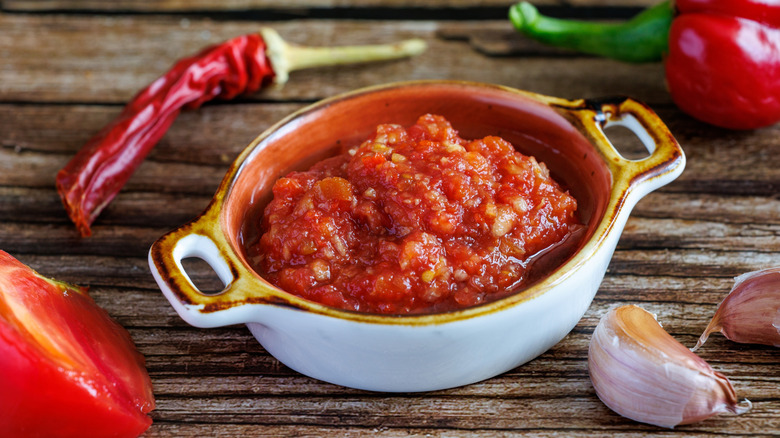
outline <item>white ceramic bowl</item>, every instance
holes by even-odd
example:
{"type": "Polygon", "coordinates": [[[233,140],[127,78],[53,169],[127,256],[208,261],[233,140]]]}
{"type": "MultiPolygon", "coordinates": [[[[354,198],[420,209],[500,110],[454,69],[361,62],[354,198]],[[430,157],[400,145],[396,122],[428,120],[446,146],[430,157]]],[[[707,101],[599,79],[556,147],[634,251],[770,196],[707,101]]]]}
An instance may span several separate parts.
{"type": "Polygon", "coordinates": [[[684,153],[658,117],[644,105],[628,98],[569,101],[494,85],[449,81],[420,81],[385,85],[352,92],[316,103],[285,118],[255,139],[233,163],[208,208],[197,219],[161,237],[149,250],[150,268],[163,293],[186,322],[203,328],[245,323],[268,352],[291,368],[312,377],[344,386],[377,391],[428,391],[464,385],[495,376],[531,360],[561,340],[585,313],[599,287],[630,211],[641,197],[676,178],[684,169],[684,153]],[[290,170],[305,168],[335,151],[339,143],[362,141],[381,123],[412,124],[422,113],[438,113],[448,118],[465,139],[498,134],[548,165],[554,175],[576,197],[586,232],[575,252],[541,281],[503,299],[467,309],[438,314],[399,316],[364,314],[330,308],[287,293],[264,281],[247,262],[244,240],[263,205],[269,201],[272,183],[290,170]],[[649,150],[649,156],[639,160],[624,159],[609,142],[602,129],[610,125],[622,125],[633,131],[649,150]],[[208,262],[226,286],[218,295],[199,292],[181,265],[182,258],[198,257],[208,262]]]}

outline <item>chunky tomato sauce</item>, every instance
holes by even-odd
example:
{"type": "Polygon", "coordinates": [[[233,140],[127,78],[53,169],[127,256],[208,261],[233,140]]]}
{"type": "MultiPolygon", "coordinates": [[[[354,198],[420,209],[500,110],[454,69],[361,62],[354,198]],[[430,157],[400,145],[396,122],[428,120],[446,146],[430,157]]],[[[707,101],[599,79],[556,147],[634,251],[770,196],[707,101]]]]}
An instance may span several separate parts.
{"type": "Polygon", "coordinates": [[[358,146],[323,161],[304,172],[294,172],[274,183],[273,199],[264,212],[261,238],[249,250],[252,261],[268,281],[289,292],[329,306],[363,312],[397,314],[447,311],[472,306],[505,296],[527,281],[529,266],[535,257],[564,240],[577,225],[575,199],[557,185],[544,164],[516,151],[510,143],[496,136],[471,141],[460,138],[448,121],[439,115],[424,115],[410,128],[390,124],[377,126],[376,134],[358,146]]]}

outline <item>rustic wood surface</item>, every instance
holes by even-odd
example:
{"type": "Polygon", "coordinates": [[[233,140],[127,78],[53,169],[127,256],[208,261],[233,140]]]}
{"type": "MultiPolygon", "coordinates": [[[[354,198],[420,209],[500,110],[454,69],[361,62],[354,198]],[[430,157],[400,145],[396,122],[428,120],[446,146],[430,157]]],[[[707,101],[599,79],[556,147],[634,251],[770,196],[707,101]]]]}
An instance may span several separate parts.
{"type": "MultiPolygon", "coordinates": [[[[780,348],[734,344],[715,334],[699,354],[732,380],[739,397],[752,400],[753,410],[740,416],[725,415],[670,431],[629,421],[608,410],[596,396],[587,374],[587,345],[598,318],[614,305],[636,303],[657,314],[667,331],[691,347],[739,273],[780,264],[780,126],[740,133],[711,128],[677,111],[665,91],[662,65],[628,65],[543,47],[515,35],[505,17],[510,1],[424,0],[146,1],[3,0],[0,9],[0,247],[47,276],[88,286],[95,300],[128,329],[147,362],[157,401],[153,425],[144,436],[463,436],[487,437],[516,435],[627,436],[757,436],[780,435],[780,348]],[[630,218],[603,283],[589,311],[566,339],[532,362],[487,381],[450,390],[416,394],[369,393],[323,383],[292,372],[269,355],[242,326],[205,330],[189,327],[174,312],[152,279],[146,260],[148,248],[160,235],[197,215],[208,203],[230,162],[259,132],[303,105],[353,88],[393,81],[424,78],[463,79],[502,84],[567,98],[626,94],[646,102],[657,111],[687,152],[688,166],[680,179],[640,201],[630,218]],[[421,37],[431,45],[429,51],[415,59],[368,65],[295,72],[287,85],[233,101],[208,104],[200,110],[184,113],[111,205],[94,224],[94,237],[82,240],[66,216],[54,188],[55,172],[139,90],[166,70],[173,61],[204,46],[266,25],[273,26],[289,41],[314,45],[333,45],[421,37]]],[[[540,0],[537,4],[558,15],[610,19],[628,16],[652,0],[540,0]]]]}

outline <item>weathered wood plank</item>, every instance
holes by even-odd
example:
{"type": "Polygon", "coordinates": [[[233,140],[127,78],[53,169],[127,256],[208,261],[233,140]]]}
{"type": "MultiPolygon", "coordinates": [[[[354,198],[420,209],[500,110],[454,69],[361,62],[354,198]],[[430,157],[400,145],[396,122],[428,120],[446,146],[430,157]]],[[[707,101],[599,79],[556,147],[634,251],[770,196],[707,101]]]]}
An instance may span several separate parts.
{"type": "Polygon", "coordinates": [[[771,196],[767,197],[746,195],[740,196],[718,195],[706,193],[689,193],[662,191],[649,194],[639,202],[631,214],[635,217],[670,218],[686,220],[710,221],[732,226],[741,225],[747,227],[777,225],[780,221],[780,201],[777,197],[771,196]]]}
{"type": "MultiPolygon", "coordinates": [[[[66,222],[59,225],[16,224],[9,223],[0,228],[0,240],[4,249],[20,257],[25,257],[40,270],[56,277],[63,276],[76,282],[105,285],[132,286],[137,282],[150,280],[144,258],[152,243],[169,229],[128,227],[109,225],[96,227],[94,236],[88,239],[80,239],[70,225],[66,222]],[[113,277],[106,278],[98,272],[102,270],[113,277]],[[110,257],[114,254],[123,254],[120,258],[110,257]]],[[[642,221],[647,227],[658,228],[658,221],[630,219],[628,232],[621,241],[609,267],[609,273],[617,275],[632,275],[730,278],[746,272],[770,266],[780,265],[780,253],[777,239],[751,236],[743,237],[737,231],[733,236],[701,238],[683,233],[663,237],[641,238],[629,233],[642,221]],[[652,243],[646,248],[631,246],[648,239],[652,243]]],[[[665,228],[671,232],[680,231],[675,220],[667,220],[673,224],[665,228]]],[[[713,225],[705,224],[698,229],[707,229],[713,225]]]]}
{"type": "MultiPolygon", "coordinates": [[[[139,12],[168,12],[172,13],[218,11],[230,12],[252,10],[292,10],[301,15],[301,10],[312,9],[345,8],[353,9],[378,8],[388,9],[401,8],[429,8],[442,9],[444,14],[449,8],[503,8],[515,3],[511,0],[362,0],[294,0],[290,1],[272,0],[229,0],[225,1],[203,0],[162,0],[152,1],[130,0],[117,0],[110,2],[95,0],[3,0],[0,4],[2,8],[11,11],[95,11],[118,12],[130,11],[139,12]]],[[[575,0],[568,3],[575,6],[600,7],[628,6],[635,7],[643,7],[653,4],[652,0],[575,0]]],[[[560,6],[566,3],[559,0],[536,0],[534,4],[542,6],[560,6]]]]}
{"type": "MultiPolygon", "coordinates": [[[[131,329],[131,333],[141,352],[146,355],[147,367],[154,379],[210,378],[204,381],[226,379],[218,385],[230,386],[231,381],[239,376],[243,379],[263,379],[264,385],[274,386],[277,378],[296,378],[276,389],[264,389],[264,393],[281,395],[334,394],[356,394],[353,390],[323,383],[294,372],[266,353],[244,328],[231,331],[226,329],[195,330],[183,329],[131,329]],[[173,349],[168,344],[175,341],[181,345],[173,349]],[[167,333],[171,333],[171,338],[163,342],[167,333]]],[[[510,394],[514,396],[543,395],[557,390],[536,388],[535,381],[540,386],[544,386],[544,379],[554,379],[563,385],[566,379],[575,379],[579,382],[587,382],[587,351],[593,327],[581,333],[575,331],[551,350],[533,361],[512,370],[499,377],[477,384],[465,386],[457,390],[448,390],[447,394],[454,396],[476,395],[501,397],[510,394]],[[510,380],[515,390],[509,390],[510,380]]],[[[735,382],[740,382],[738,387],[747,397],[777,400],[776,385],[780,384],[780,375],[772,368],[777,359],[776,352],[772,347],[737,344],[714,335],[697,354],[735,382]]],[[[207,386],[181,387],[176,394],[196,395],[210,390],[207,386]]],[[[683,345],[694,346],[700,332],[695,335],[672,333],[683,345]]],[[[229,395],[251,395],[239,386],[234,389],[210,393],[229,395]]],[[[562,389],[558,396],[564,397],[569,391],[562,389]]]]}
{"type": "MultiPolygon", "coordinates": [[[[706,321],[729,291],[734,283],[732,277],[673,277],[624,274],[607,274],[604,279],[592,306],[580,322],[577,331],[593,330],[599,318],[613,304],[636,304],[647,308],[658,315],[668,329],[678,334],[689,336],[693,341],[706,326],[706,321]]],[[[151,282],[139,283],[135,286],[119,287],[111,285],[94,284],[90,292],[97,303],[126,326],[138,328],[188,327],[174,312],[155,285],[151,282]]],[[[188,270],[189,275],[197,281],[199,277],[205,277],[206,272],[188,270]]],[[[51,275],[43,264],[39,264],[44,275],[51,275]]]]}
{"type": "Polygon", "coordinates": [[[636,273],[642,275],[668,275],[684,277],[717,276],[733,277],[742,273],[751,271],[761,267],[776,266],[780,265],[780,254],[773,252],[762,253],[724,250],[676,250],[661,249],[657,250],[616,250],[608,271],[614,274],[636,273]]]}
{"type": "MultiPolygon", "coordinates": [[[[3,247],[8,251],[27,258],[29,262],[37,265],[43,271],[49,270],[49,276],[84,276],[82,282],[109,285],[114,281],[117,286],[133,286],[133,281],[146,280],[148,272],[144,265],[146,254],[150,245],[167,230],[146,228],[142,234],[138,230],[112,226],[98,228],[94,236],[88,239],[80,239],[64,225],[57,228],[48,226],[39,228],[39,235],[34,231],[25,235],[31,238],[35,236],[38,242],[46,242],[45,247],[30,242],[24,237],[15,237],[13,230],[24,233],[21,226],[7,225],[8,231],[2,237],[3,247]],[[98,268],[119,276],[107,280],[93,271],[98,268]],[[114,254],[122,254],[124,257],[110,257],[114,254]],[[130,273],[137,269],[141,276],[130,273]],[[89,261],[93,258],[92,262],[101,265],[91,265],[89,261]],[[71,268],[62,267],[67,262],[71,268]],[[130,283],[120,281],[121,277],[130,283]]],[[[765,251],[733,250],[729,248],[697,248],[692,243],[691,248],[681,247],[655,248],[651,249],[618,247],[609,266],[609,273],[617,275],[632,275],[729,278],[761,268],[780,265],[780,253],[776,248],[765,251]]]]}
{"type": "MultiPolygon", "coordinates": [[[[707,221],[631,218],[619,243],[616,258],[619,262],[624,249],[632,257],[642,252],[653,254],[652,260],[661,260],[665,252],[687,250],[694,254],[721,253],[724,261],[733,258],[743,257],[748,254],[752,257],[764,257],[763,261],[755,264],[780,262],[770,254],[780,252],[780,225],[730,225],[707,221]]],[[[134,218],[127,223],[114,224],[103,224],[95,229],[95,235],[88,239],[80,239],[75,232],[71,232],[72,225],[63,216],[57,224],[9,223],[0,230],[0,239],[7,247],[23,253],[34,253],[40,251],[34,242],[39,239],[47,242],[47,252],[52,253],[93,254],[110,255],[119,248],[124,248],[126,255],[142,255],[154,241],[170,228],[181,225],[170,218],[159,218],[171,227],[161,228],[138,225],[140,219],[134,218]]],[[[192,218],[200,211],[192,211],[192,218]]]]}
{"type": "MultiPolygon", "coordinates": [[[[133,254],[139,254],[137,248],[153,241],[162,232],[175,228],[196,217],[209,203],[211,195],[189,196],[148,192],[123,193],[104,213],[96,224],[94,237],[86,240],[78,238],[53,188],[32,189],[0,186],[0,222],[6,223],[6,227],[0,230],[0,241],[19,252],[36,252],[38,238],[48,242],[48,250],[73,250],[105,247],[107,252],[118,246],[124,246],[133,254]]],[[[722,197],[707,195],[661,192],[652,194],[638,204],[627,224],[619,244],[620,248],[668,249],[681,248],[719,250],[727,247],[733,250],[762,252],[777,251],[779,246],[780,204],[777,199],[762,197],[722,197]]]]}
{"type": "MultiPolygon", "coordinates": [[[[570,396],[562,399],[536,398],[481,398],[459,399],[423,397],[388,397],[270,398],[258,396],[249,398],[215,397],[207,400],[195,399],[160,399],[156,415],[174,421],[186,422],[188,413],[193,406],[200,413],[199,421],[272,424],[276,425],[295,424],[324,426],[401,427],[429,427],[465,430],[488,428],[492,430],[514,430],[533,429],[564,430],[571,424],[576,429],[588,429],[620,431],[628,428],[649,432],[658,429],[652,426],[638,424],[614,414],[595,397],[570,396]]],[[[776,407],[756,404],[753,412],[739,416],[723,415],[691,426],[680,426],[679,430],[695,431],[699,433],[744,434],[765,433],[764,427],[776,427],[778,422],[776,407]]]]}
{"type": "MultiPolygon", "coordinates": [[[[657,314],[667,329],[676,333],[697,338],[718,305],[733,286],[733,278],[717,276],[707,277],[683,277],[651,276],[609,273],[605,277],[590,309],[580,322],[577,331],[592,330],[600,317],[613,304],[638,304],[657,314]]],[[[138,328],[157,328],[169,326],[186,327],[179,319],[164,299],[154,283],[139,281],[138,285],[121,287],[112,285],[94,284],[90,292],[98,304],[126,325],[138,328]],[[157,309],[150,313],[148,309],[157,309]]],[[[51,276],[47,267],[42,263],[37,263],[42,274],[51,276]]],[[[187,271],[195,278],[202,273],[187,271]]],[[[30,259],[34,262],[39,259],[30,259]]]]}
{"type": "MultiPolygon", "coordinates": [[[[125,186],[126,191],[136,191],[174,192],[178,193],[197,194],[214,193],[229,166],[225,164],[208,165],[164,163],[147,160],[138,169],[125,186]]],[[[55,156],[23,152],[16,152],[6,149],[0,149],[0,185],[38,188],[53,187],[55,183],[55,177],[57,173],[71,158],[71,154],[55,156]]]]}
{"type": "Polygon", "coordinates": [[[664,248],[668,249],[677,248],[708,249],[717,251],[727,247],[732,251],[744,251],[773,252],[780,251],[780,225],[748,224],[740,224],[734,225],[704,220],[651,219],[633,218],[627,224],[620,246],[633,249],[647,248],[651,249],[664,248]]]}
{"type": "MultiPolygon", "coordinates": [[[[459,430],[430,427],[422,428],[412,428],[402,427],[398,428],[382,427],[367,428],[347,427],[332,428],[324,426],[272,425],[241,425],[229,423],[166,423],[157,423],[144,437],[153,438],[192,436],[202,436],[213,430],[219,430],[220,437],[233,438],[242,438],[247,436],[260,437],[293,437],[306,438],[338,435],[345,438],[362,437],[369,435],[381,438],[389,438],[417,436],[434,437],[449,437],[502,438],[515,437],[519,435],[546,438],[565,436],[575,438],[592,437],[596,438],[620,436],[630,438],[647,437],[648,431],[629,426],[621,430],[579,430],[569,426],[550,430],[529,428],[519,428],[509,431],[504,431],[487,428],[476,430],[459,430]]],[[[714,436],[699,431],[678,429],[673,430],[658,429],[651,431],[654,437],[714,436]]],[[[753,436],[745,432],[741,436],[753,436]]],[[[754,436],[763,435],[759,433],[754,436]]]]}
{"type": "MultiPolygon", "coordinates": [[[[161,75],[178,59],[196,52],[204,46],[241,34],[255,31],[263,25],[271,25],[292,42],[314,45],[332,45],[394,41],[411,37],[425,38],[431,46],[423,55],[412,59],[358,66],[351,66],[295,72],[289,83],[282,88],[265,89],[248,100],[314,100],[361,87],[393,81],[419,79],[457,79],[496,83],[568,98],[592,97],[618,94],[631,95],[651,103],[666,104],[670,102],[664,87],[663,68],[660,64],[632,65],[594,58],[489,57],[477,52],[465,41],[441,39],[435,35],[444,23],[429,21],[322,21],[261,23],[151,16],[120,17],[53,15],[20,15],[2,14],[0,18],[0,45],[4,53],[4,62],[0,69],[0,101],[31,102],[78,102],[125,103],[139,90],[161,75]],[[61,41],[59,45],[39,44],[40,40],[61,41]],[[34,37],[29,34],[30,27],[38,30],[34,37]]],[[[507,21],[489,24],[490,28],[502,27],[507,38],[518,38],[507,21]]],[[[471,26],[475,32],[486,25],[475,21],[471,26]]]]}
{"type": "MultiPolygon", "coordinates": [[[[163,162],[227,166],[257,136],[273,124],[305,105],[295,103],[277,103],[273,104],[239,104],[209,105],[198,110],[182,113],[170,129],[153,150],[148,159],[163,162]]],[[[121,106],[85,105],[0,105],[0,146],[8,153],[36,153],[56,155],[61,154],[72,155],[121,111],[121,106]]]]}
{"type": "MultiPolygon", "coordinates": [[[[353,389],[323,383],[289,371],[280,375],[268,374],[215,376],[211,375],[197,376],[160,376],[153,374],[155,392],[158,396],[169,398],[179,396],[208,398],[216,392],[230,397],[272,396],[310,396],[314,397],[339,396],[393,397],[393,394],[375,394],[353,389]]],[[[594,395],[585,361],[568,361],[539,357],[539,365],[528,364],[491,379],[459,388],[422,394],[433,397],[485,397],[506,398],[535,396],[553,398],[563,398],[575,395],[594,395]],[[556,384],[550,385],[552,379],[556,384]]],[[[779,376],[763,375],[750,380],[743,373],[753,371],[755,364],[727,370],[733,381],[739,384],[741,397],[747,389],[753,398],[773,398],[775,387],[780,381],[779,376]]],[[[716,364],[716,368],[722,369],[722,364],[716,364]]]]}
{"type": "MultiPolygon", "coordinates": [[[[67,254],[57,255],[53,252],[45,249],[47,243],[43,240],[39,240],[40,245],[45,248],[39,250],[47,255],[37,255],[29,253],[24,253],[8,247],[3,242],[3,249],[24,263],[46,276],[83,286],[135,288],[157,290],[157,286],[149,269],[146,255],[130,257],[115,249],[115,255],[109,256],[103,255],[89,255],[79,254],[79,246],[75,245],[67,254]]],[[[99,254],[101,250],[94,250],[99,254]]]]}
{"type": "MultiPolygon", "coordinates": [[[[181,116],[128,184],[126,191],[180,192],[205,195],[213,194],[229,164],[253,138],[274,123],[299,108],[302,104],[286,104],[272,105],[249,104],[210,106],[181,116]]],[[[665,109],[660,112],[663,119],[671,121],[670,128],[685,149],[688,160],[687,168],[680,178],[664,190],[697,192],[718,195],[702,199],[702,203],[730,203],[729,198],[718,200],[722,195],[763,195],[771,199],[780,188],[780,144],[777,140],[780,127],[775,126],[750,133],[732,132],[707,128],[686,118],[677,110],[665,109]]],[[[117,113],[118,108],[98,106],[36,106],[0,104],[0,185],[32,187],[51,187],[56,173],[85,142],[117,113]]],[[[777,204],[771,201],[768,205],[757,203],[752,208],[771,211],[777,204]]]]}
{"type": "MultiPolygon", "coordinates": [[[[122,192],[120,201],[114,202],[101,214],[98,226],[113,225],[135,226],[141,228],[172,229],[192,219],[209,205],[213,193],[198,195],[188,195],[147,192],[122,192]]],[[[57,226],[64,225],[72,226],[66,214],[60,199],[53,186],[38,188],[33,188],[0,186],[0,222],[57,226]]],[[[72,234],[65,230],[65,235],[72,234]]]]}

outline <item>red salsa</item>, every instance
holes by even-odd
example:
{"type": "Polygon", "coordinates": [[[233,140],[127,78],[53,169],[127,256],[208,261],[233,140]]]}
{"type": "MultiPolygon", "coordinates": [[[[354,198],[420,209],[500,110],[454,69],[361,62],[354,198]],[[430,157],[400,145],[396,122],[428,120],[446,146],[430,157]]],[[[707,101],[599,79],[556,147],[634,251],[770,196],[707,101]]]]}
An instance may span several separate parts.
{"type": "Polygon", "coordinates": [[[303,172],[294,172],[278,180],[273,187],[273,199],[263,213],[261,237],[249,250],[253,262],[268,281],[289,292],[332,307],[370,313],[399,314],[440,312],[472,306],[506,296],[526,282],[530,265],[536,256],[562,242],[578,225],[575,200],[551,178],[546,165],[516,151],[512,144],[494,135],[476,140],[463,140],[444,117],[424,115],[410,128],[389,124],[378,126],[374,135],[364,142],[303,172]]]}

